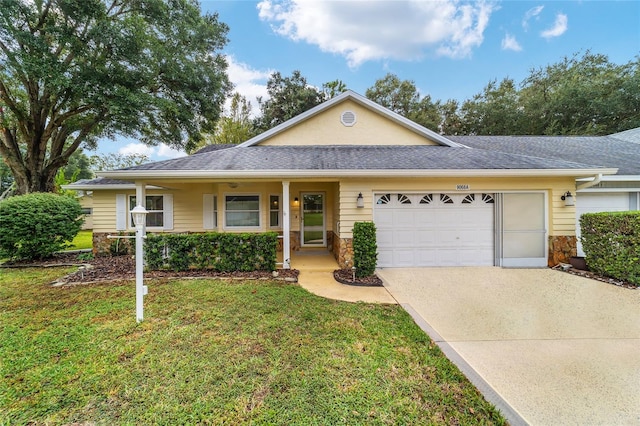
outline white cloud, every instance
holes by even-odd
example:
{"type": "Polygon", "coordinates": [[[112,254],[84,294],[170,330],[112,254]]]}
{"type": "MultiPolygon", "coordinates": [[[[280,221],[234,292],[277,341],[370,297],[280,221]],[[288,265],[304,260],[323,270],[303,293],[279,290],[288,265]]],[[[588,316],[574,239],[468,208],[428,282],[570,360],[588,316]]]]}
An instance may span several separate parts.
{"type": "Polygon", "coordinates": [[[262,20],[270,23],[275,32],[290,39],[316,45],[323,51],[341,55],[347,59],[349,66],[356,67],[367,61],[392,59],[401,60],[417,60],[430,50],[440,55],[456,58],[469,56],[474,48],[480,46],[491,14],[497,7],[493,2],[448,0],[436,1],[413,0],[407,1],[343,1],[263,0],[258,5],[259,15],[262,20]]]}
{"type": "Polygon", "coordinates": [[[503,39],[501,43],[502,50],[522,51],[522,47],[521,46],[518,42],[515,37],[507,33],[503,39]]]}
{"type": "Polygon", "coordinates": [[[150,157],[154,152],[154,148],[141,143],[130,143],[118,149],[118,153],[125,155],[137,154],[141,154],[150,157]]]}
{"type": "Polygon", "coordinates": [[[172,158],[176,158],[183,157],[187,155],[184,151],[174,149],[164,144],[160,144],[157,149],[157,156],[171,159],[172,158]]]}
{"type": "MultiPolygon", "coordinates": [[[[234,91],[238,92],[245,97],[251,102],[252,110],[252,115],[257,115],[258,111],[258,107],[257,98],[262,96],[263,100],[268,98],[267,88],[266,83],[273,70],[265,70],[263,71],[252,69],[246,64],[237,61],[232,55],[227,56],[228,67],[227,72],[230,80],[234,85],[234,91]]],[[[225,110],[229,111],[230,107],[230,99],[226,99],[225,110]]]]}
{"type": "Polygon", "coordinates": [[[538,18],[538,17],[544,8],[544,6],[538,6],[528,10],[525,14],[524,19],[523,17],[522,25],[525,30],[527,30],[529,26],[529,21],[533,18],[538,18]]]}
{"type": "Polygon", "coordinates": [[[186,155],[186,153],[172,148],[164,144],[161,144],[157,147],[148,146],[142,143],[130,143],[118,149],[118,153],[124,155],[139,154],[144,155],[150,158],[156,157],[161,158],[178,158],[186,155]]]}
{"type": "Polygon", "coordinates": [[[567,15],[560,13],[556,14],[556,19],[554,25],[550,28],[542,32],[541,35],[542,37],[547,39],[560,36],[566,32],[568,28],[568,19],[567,15]]]}

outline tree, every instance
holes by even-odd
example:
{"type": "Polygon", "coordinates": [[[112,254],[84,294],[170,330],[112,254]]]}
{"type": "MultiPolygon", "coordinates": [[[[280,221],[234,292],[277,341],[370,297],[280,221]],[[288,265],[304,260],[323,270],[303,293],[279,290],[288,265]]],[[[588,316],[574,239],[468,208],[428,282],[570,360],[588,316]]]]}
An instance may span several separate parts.
{"type": "Polygon", "coordinates": [[[415,111],[420,100],[420,96],[414,82],[409,80],[402,81],[394,74],[388,73],[385,77],[376,81],[373,87],[366,90],[365,95],[367,98],[407,118],[415,111]]]}
{"type": "Polygon", "coordinates": [[[438,109],[441,120],[440,132],[445,135],[459,135],[464,134],[461,120],[458,113],[459,107],[459,102],[453,99],[450,99],[444,103],[438,102],[438,109]]]}
{"type": "Polygon", "coordinates": [[[489,82],[482,93],[474,95],[472,99],[463,103],[459,113],[462,130],[465,134],[484,135],[507,135],[522,134],[523,126],[523,109],[520,104],[519,94],[513,80],[506,78],[498,84],[495,80],[489,82]]]}
{"type": "Polygon", "coordinates": [[[570,135],[605,135],[640,126],[640,59],[621,66],[611,63],[606,55],[586,53],[581,57],[577,55],[539,69],[531,70],[530,75],[524,80],[520,93],[521,103],[526,119],[524,125],[525,132],[531,134],[570,135]]]}
{"type": "Polygon", "coordinates": [[[66,179],[70,182],[74,182],[83,179],[90,179],[94,177],[94,173],[91,169],[91,160],[81,149],[77,149],[70,157],[66,166],[62,170],[66,179]]]}
{"type": "Polygon", "coordinates": [[[306,78],[301,75],[300,71],[295,70],[290,77],[284,77],[278,72],[274,72],[270,77],[267,83],[267,91],[270,97],[265,101],[258,97],[261,114],[255,121],[255,127],[259,132],[268,130],[322,103],[325,99],[323,92],[308,84],[306,78]]]}
{"type": "Polygon", "coordinates": [[[366,90],[365,95],[367,98],[421,125],[433,130],[439,130],[442,119],[438,109],[438,103],[433,103],[429,95],[421,97],[414,82],[409,80],[401,80],[395,75],[389,73],[383,78],[376,81],[373,87],[366,90]]]}
{"type": "Polygon", "coordinates": [[[109,0],[0,0],[0,153],[14,176],[18,193],[54,190],[54,176],[82,144],[87,148],[95,148],[97,138],[119,135],[134,137],[151,146],[162,142],[174,147],[184,147],[199,141],[201,133],[213,130],[230,87],[226,73],[226,61],[218,52],[226,43],[227,26],[219,22],[216,14],[201,15],[196,0],[147,0],[131,1],[109,0]]]}
{"type": "Polygon", "coordinates": [[[14,182],[13,177],[9,168],[2,159],[0,156],[0,201],[4,198],[6,192],[13,186],[14,182]]]}
{"type": "Polygon", "coordinates": [[[347,87],[345,83],[338,79],[323,84],[322,88],[323,96],[324,100],[328,100],[333,98],[346,91],[347,87]]]}
{"type": "Polygon", "coordinates": [[[114,170],[139,165],[148,162],[149,160],[148,156],[144,154],[131,154],[109,153],[108,154],[94,155],[90,157],[91,170],[95,172],[106,170],[114,170]]]}
{"type": "Polygon", "coordinates": [[[221,117],[216,126],[214,133],[205,135],[202,141],[189,149],[188,153],[191,154],[207,145],[220,144],[238,144],[246,141],[256,135],[251,118],[251,103],[243,96],[237,92],[231,98],[231,102],[229,114],[221,117]]]}

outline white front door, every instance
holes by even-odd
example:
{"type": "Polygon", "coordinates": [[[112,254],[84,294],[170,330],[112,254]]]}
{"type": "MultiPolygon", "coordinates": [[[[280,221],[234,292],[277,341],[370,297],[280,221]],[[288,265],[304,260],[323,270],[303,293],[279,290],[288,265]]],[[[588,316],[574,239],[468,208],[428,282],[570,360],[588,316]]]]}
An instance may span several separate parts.
{"type": "Polygon", "coordinates": [[[301,234],[301,245],[304,247],[326,247],[325,214],[325,197],[324,193],[302,193],[302,200],[303,204],[301,234]]]}

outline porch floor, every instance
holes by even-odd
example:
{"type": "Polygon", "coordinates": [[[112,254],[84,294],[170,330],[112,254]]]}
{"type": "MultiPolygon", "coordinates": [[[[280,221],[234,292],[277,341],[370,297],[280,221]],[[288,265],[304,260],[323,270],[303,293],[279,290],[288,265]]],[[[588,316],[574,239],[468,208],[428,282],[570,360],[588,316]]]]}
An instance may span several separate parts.
{"type": "MultiPolygon", "coordinates": [[[[350,302],[360,302],[386,304],[397,304],[395,300],[384,287],[365,287],[351,286],[339,283],[333,277],[333,271],[339,268],[335,259],[329,251],[323,250],[317,250],[309,251],[302,250],[291,252],[291,267],[299,271],[298,283],[302,287],[312,293],[325,298],[350,302]]],[[[280,252],[278,262],[282,262],[280,252]]]]}

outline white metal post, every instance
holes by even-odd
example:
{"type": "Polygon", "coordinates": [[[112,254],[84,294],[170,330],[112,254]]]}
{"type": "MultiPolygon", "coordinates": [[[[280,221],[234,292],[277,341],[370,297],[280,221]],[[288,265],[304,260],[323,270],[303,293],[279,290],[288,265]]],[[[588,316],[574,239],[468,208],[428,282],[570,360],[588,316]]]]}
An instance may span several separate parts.
{"type": "Polygon", "coordinates": [[[290,200],[289,181],[282,181],[283,193],[283,253],[283,269],[290,269],[290,200]]]}
{"type": "Polygon", "coordinates": [[[143,271],[143,240],[144,224],[136,224],[136,275],[136,316],[137,322],[141,322],[144,318],[143,307],[144,292],[143,271]]]}
{"type": "Polygon", "coordinates": [[[143,300],[146,293],[146,288],[143,282],[143,275],[144,249],[143,244],[144,236],[147,211],[140,203],[130,211],[136,228],[136,252],[135,256],[136,264],[136,316],[137,322],[141,322],[144,318],[143,311],[143,300]]]}

